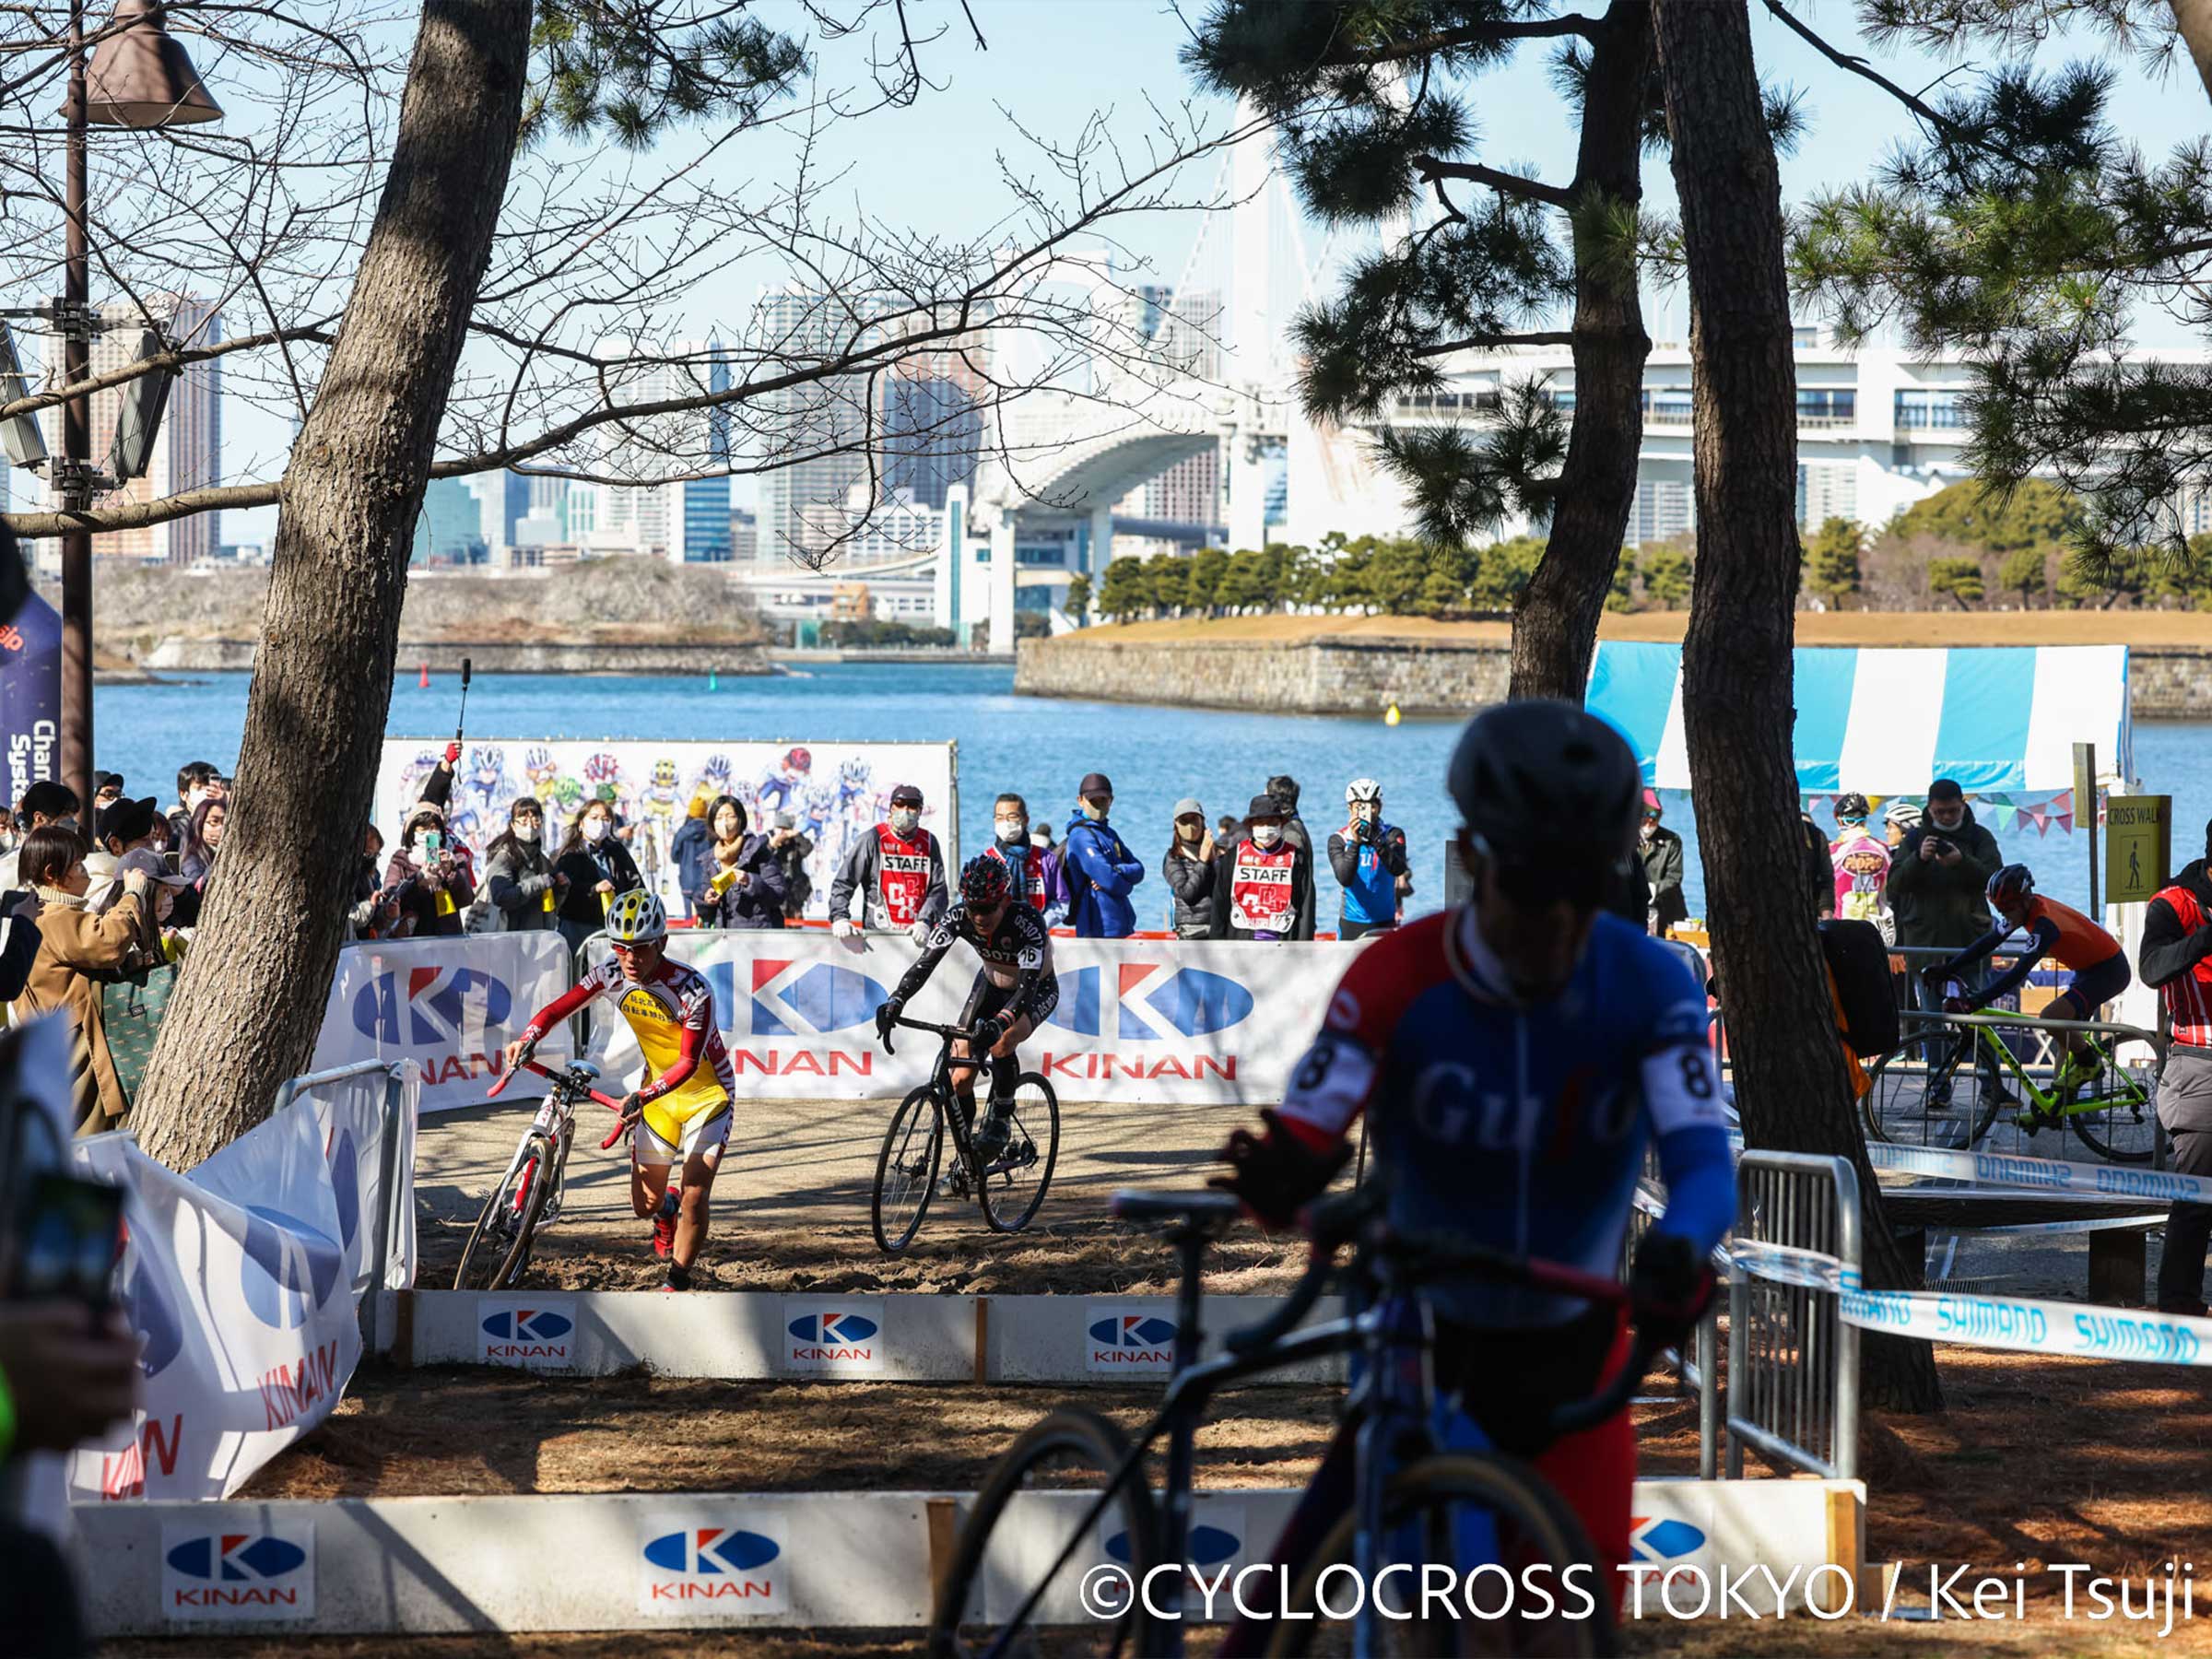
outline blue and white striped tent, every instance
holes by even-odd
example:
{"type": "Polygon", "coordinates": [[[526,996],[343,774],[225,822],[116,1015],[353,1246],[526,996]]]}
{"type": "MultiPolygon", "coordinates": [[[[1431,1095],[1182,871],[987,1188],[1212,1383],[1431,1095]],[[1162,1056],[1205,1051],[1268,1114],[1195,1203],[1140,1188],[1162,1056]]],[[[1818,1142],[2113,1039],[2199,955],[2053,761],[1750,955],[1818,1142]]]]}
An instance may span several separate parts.
{"type": "MultiPolygon", "coordinates": [[[[1794,747],[1800,793],[1919,794],[1933,778],[1951,776],[1969,793],[2063,791],[2073,784],[2073,745],[2093,741],[2103,780],[2132,778],[2125,646],[1902,649],[1801,648],[1794,651],[1795,720],[1794,747]]],[[[1585,703],[1624,733],[1641,762],[1647,782],[1658,787],[1691,787],[1681,706],[1680,647],[1677,644],[1606,641],[1598,645],[1585,703]]]]}

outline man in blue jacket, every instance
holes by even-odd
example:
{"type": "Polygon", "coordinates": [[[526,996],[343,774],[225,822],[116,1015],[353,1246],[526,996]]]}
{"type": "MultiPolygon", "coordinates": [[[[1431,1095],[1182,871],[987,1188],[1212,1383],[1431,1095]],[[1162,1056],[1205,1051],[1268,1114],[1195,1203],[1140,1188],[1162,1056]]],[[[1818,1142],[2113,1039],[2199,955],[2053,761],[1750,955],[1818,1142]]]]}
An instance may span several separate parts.
{"type": "Polygon", "coordinates": [[[1126,937],[1135,930],[1135,912],[1128,894],[1144,879],[1144,867],[1107,822],[1112,801],[1112,785],[1103,773],[1087,774],[1079,786],[1078,810],[1067,822],[1062,851],[1062,872],[1068,897],[1068,921],[1078,937],[1126,937]]]}

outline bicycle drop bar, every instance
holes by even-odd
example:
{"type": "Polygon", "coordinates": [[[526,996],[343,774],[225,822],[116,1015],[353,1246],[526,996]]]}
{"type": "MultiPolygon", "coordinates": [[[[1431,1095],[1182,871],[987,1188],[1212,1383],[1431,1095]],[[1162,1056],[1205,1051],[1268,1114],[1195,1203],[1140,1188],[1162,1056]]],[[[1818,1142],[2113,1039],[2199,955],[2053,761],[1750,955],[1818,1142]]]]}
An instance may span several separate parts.
{"type": "MultiPolygon", "coordinates": [[[[973,1041],[975,1034],[971,1030],[914,1019],[900,1016],[893,1023],[895,1027],[902,1027],[924,1031],[947,1039],[973,1041]]],[[[886,1053],[894,1053],[888,1031],[884,1031],[882,1037],[886,1053]]]]}
{"type": "MultiPolygon", "coordinates": [[[[524,1059],[516,1066],[502,1074],[488,1090],[488,1098],[496,1098],[519,1071],[530,1071],[557,1083],[572,1082],[565,1074],[556,1072],[534,1060],[524,1059]]],[[[589,1099],[621,1116],[622,1100],[585,1086],[582,1091],[589,1099]]],[[[602,1150],[612,1148],[628,1124],[618,1122],[615,1128],[600,1145],[602,1150]]]]}

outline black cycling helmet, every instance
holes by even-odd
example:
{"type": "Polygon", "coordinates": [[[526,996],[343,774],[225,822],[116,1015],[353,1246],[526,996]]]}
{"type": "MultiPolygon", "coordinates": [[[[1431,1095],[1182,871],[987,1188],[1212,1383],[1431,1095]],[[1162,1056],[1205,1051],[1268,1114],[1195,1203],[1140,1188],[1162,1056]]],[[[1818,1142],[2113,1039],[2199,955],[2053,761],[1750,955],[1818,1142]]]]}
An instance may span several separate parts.
{"type": "Polygon", "coordinates": [[[959,879],[960,900],[973,908],[988,908],[1005,901],[1010,895],[1012,883],[1008,868],[1003,862],[983,853],[971,859],[962,867],[959,879]]]}
{"type": "Polygon", "coordinates": [[[1567,702],[1527,699],[1493,706],[1471,720],[1453,751],[1447,783],[1477,852],[1496,862],[1502,883],[1518,897],[1535,900],[1564,898],[1593,905],[1602,903],[1635,844],[1643,779],[1635,758],[1619,734],[1605,722],[1567,702]]]}
{"type": "Polygon", "coordinates": [[[1985,897],[1992,905],[2001,907],[2021,903],[2033,895],[2036,885],[2031,870],[2024,865],[2016,863],[2002,866],[1990,877],[1985,888],[1985,897]]]}
{"type": "Polygon", "coordinates": [[[1839,822],[1857,821],[1862,822],[1870,815],[1871,807],[1865,794],[1853,792],[1841,794],[1835,803],[1835,815],[1839,822]]]}

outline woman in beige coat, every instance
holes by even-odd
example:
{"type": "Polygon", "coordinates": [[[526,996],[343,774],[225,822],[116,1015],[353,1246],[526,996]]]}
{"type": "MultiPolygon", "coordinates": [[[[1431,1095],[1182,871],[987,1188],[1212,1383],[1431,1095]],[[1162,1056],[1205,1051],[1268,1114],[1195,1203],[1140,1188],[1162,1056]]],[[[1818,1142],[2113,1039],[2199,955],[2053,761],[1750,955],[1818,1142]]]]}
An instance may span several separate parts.
{"type": "Polygon", "coordinates": [[[76,1133],[91,1134],[116,1127],[128,1107],[106,1042],[101,1001],[102,980],[160,959],[159,941],[147,875],[135,869],[123,878],[123,896],[108,912],[95,917],[84,908],[90,883],[86,865],[87,843],[75,830],[49,825],[32,832],[24,841],[18,870],[40,901],[37,925],[42,941],[27,986],[11,1009],[18,1023],[47,1013],[65,1013],[73,1026],[71,1069],[76,1133]]]}

